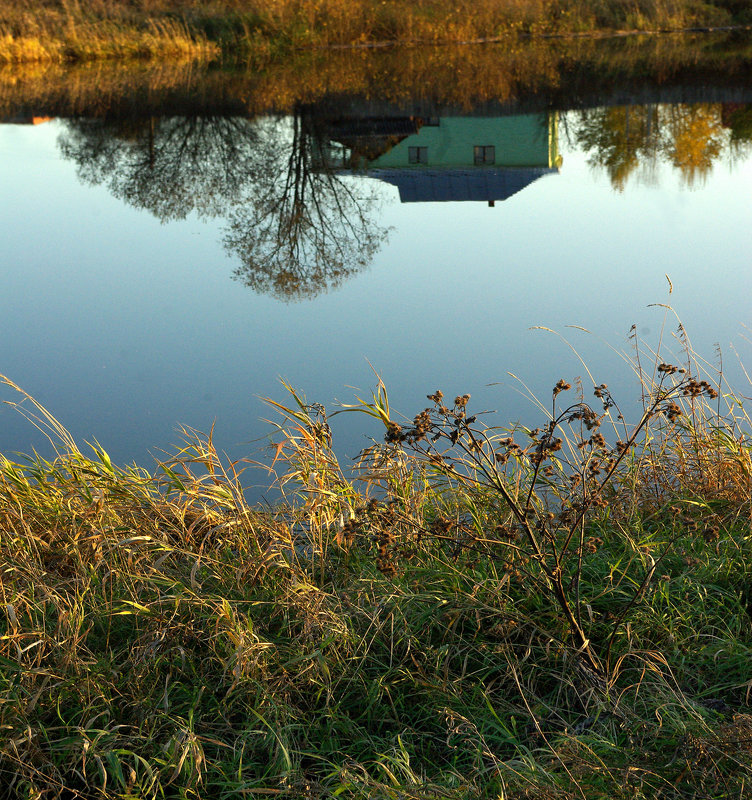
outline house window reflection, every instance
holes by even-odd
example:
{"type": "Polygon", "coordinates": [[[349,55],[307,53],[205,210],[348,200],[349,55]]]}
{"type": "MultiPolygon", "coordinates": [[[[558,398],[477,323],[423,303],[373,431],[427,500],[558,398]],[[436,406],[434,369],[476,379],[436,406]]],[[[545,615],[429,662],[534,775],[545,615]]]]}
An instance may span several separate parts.
{"type": "Polygon", "coordinates": [[[495,165],[495,146],[474,146],[474,165],[495,165]]]}
{"type": "Polygon", "coordinates": [[[408,147],[408,159],[410,164],[428,164],[428,147],[423,146],[421,147],[408,147]]]}

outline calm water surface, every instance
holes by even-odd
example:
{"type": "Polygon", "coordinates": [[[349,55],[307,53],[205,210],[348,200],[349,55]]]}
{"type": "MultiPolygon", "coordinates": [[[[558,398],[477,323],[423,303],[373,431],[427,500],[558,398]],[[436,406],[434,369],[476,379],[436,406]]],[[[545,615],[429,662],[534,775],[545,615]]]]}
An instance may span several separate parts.
{"type": "MultiPolygon", "coordinates": [[[[607,382],[628,406],[640,393],[619,352],[629,352],[632,324],[651,347],[662,337],[677,351],[676,325],[681,318],[696,350],[715,366],[721,351],[725,375],[749,394],[737,359],[750,363],[752,127],[752,92],[707,82],[693,88],[693,102],[671,103],[678,91],[649,87],[629,106],[613,87],[614,102],[532,98],[470,104],[360,95],[244,114],[235,109],[189,113],[60,113],[60,107],[6,107],[0,128],[1,228],[0,369],[56,414],[80,442],[97,439],[116,461],[153,466],[154,458],[181,441],[178,424],[215,432],[215,441],[233,457],[258,456],[269,432],[263,397],[285,400],[280,378],[331,409],[374,387],[377,372],[388,386],[393,407],[411,416],[424,407],[427,392],[471,393],[476,409],[497,409],[499,422],[539,424],[540,418],[524,387],[544,398],[558,378],[581,378],[588,394],[593,388],[580,356],[598,382],[607,382]]],[[[6,453],[46,447],[39,434],[7,406],[0,413],[0,449],[6,453]]],[[[357,414],[336,417],[335,445],[345,460],[380,433],[357,414]]],[[[269,479],[258,473],[248,479],[263,488],[269,479]]]]}

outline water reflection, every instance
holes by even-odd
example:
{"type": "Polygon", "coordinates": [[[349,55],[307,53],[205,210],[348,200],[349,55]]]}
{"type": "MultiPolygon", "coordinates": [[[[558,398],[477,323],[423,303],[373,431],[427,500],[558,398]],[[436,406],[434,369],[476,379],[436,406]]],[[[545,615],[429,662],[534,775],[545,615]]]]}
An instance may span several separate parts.
{"type": "Polygon", "coordinates": [[[290,116],[249,118],[214,116],[68,120],[58,143],[62,156],[76,163],[78,178],[86,184],[106,186],[111,194],[131,206],[148,211],[163,223],[196,214],[202,218],[224,218],[223,245],[236,261],[235,277],[251,289],[285,300],[309,299],[336,286],[368,265],[387,238],[388,230],[379,224],[381,194],[376,181],[363,180],[363,176],[397,186],[402,202],[474,200],[492,203],[506,199],[545,174],[557,172],[562,160],[558,153],[558,115],[554,113],[484,117],[350,117],[301,108],[290,116]]]}
{"type": "Polygon", "coordinates": [[[76,163],[78,178],[89,185],[105,185],[112,195],[132,206],[149,211],[162,222],[181,219],[194,212],[203,217],[223,216],[242,194],[246,185],[258,171],[258,147],[261,137],[253,121],[234,117],[199,116],[138,119],[69,119],[58,143],[62,156],[76,163]]]}
{"type": "Polygon", "coordinates": [[[261,162],[250,185],[243,188],[243,200],[234,206],[224,238],[225,248],[241,261],[234,275],[250,288],[283,299],[310,297],[337,286],[349,276],[368,266],[388,234],[378,223],[378,195],[369,184],[350,180],[331,169],[321,155],[325,134],[312,116],[296,114],[287,119],[262,121],[255,128],[261,134],[257,156],[261,162]]]}
{"type": "Polygon", "coordinates": [[[0,66],[0,119],[31,109],[56,117],[148,116],[223,115],[253,117],[270,113],[287,115],[302,104],[321,107],[329,104],[354,111],[367,105],[376,117],[387,103],[407,116],[416,114],[424,117],[469,114],[481,108],[487,113],[529,113],[549,110],[663,102],[750,101],[749,64],[752,57],[752,39],[734,32],[703,34],[534,40],[483,46],[454,46],[308,52],[270,64],[263,68],[201,68],[188,62],[162,64],[140,63],[123,67],[105,61],[65,68],[58,65],[30,65],[23,68],[0,66]]]}
{"type": "Polygon", "coordinates": [[[208,116],[112,120],[69,120],[59,142],[61,155],[75,162],[79,179],[88,184],[106,186],[114,196],[134,207],[147,210],[162,222],[186,218],[192,212],[203,218],[221,217],[227,220],[223,238],[226,249],[240,262],[234,276],[250,288],[286,300],[309,298],[340,284],[347,277],[368,265],[388,233],[378,222],[377,194],[366,184],[350,181],[326,167],[326,163],[315,154],[321,149],[322,135],[315,118],[298,111],[287,119],[208,116]]]}
{"type": "Polygon", "coordinates": [[[331,136],[327,155],[329,164],[344,169],[363,170],[370,176],[398,187],[400,202],[483,201],[492,206],[497,200],[505,200],[546,174],[558,172],[562,159],[558,152],[558,112],[492,117],[468,116],[422,118],[418,117],[366,120],[337,120],[330,126],[331,136]]]}
{"type": "Polygon", "coordinates": [[[576,113],[574,124],[575,143],[587,153],[592,166],[606,170],[616,191],[623,191],[630,176],[640,175],[646,183],[654,183],[658,163],[667,162],[678,170],[685,186],[691,188],[705,181],[716,163],[723,158],[731,162],[747,157],[752,149],[752,105],[739,103],[700,103],[696,104],[658,104],[589,109],[576,113]]]}
{"type": "Polygon", "coordinates": [[[379,115],[354,113],[330,104],[323,108],[298,105],[290,115],[249,117],[213,115],[68,120],[58,145],[63,156],[76,164],[78,177],[87,184],[105,186],[115,197],[166,222],[193,215],[223,219],[222,243],[235,262],[234,277],[247,287],[285,301],[310,299],[337,286],[368,266],[389,235],[380,221],[383,182],[397,188],[401,202],[482,201],[492,206],[563,167],[559,147],[560,122],[570,144],[585,152],[592,168],[605,170],[615,190],[622,192],[631,176],[638,175],[646,182],[655,182],[659,164],[666,161],[679,171],[686,188],[702,183],[719,160],[745,157],[752,148],[752,105],[740,103],[655,104],[603,107],[573,111],[562,116],[559,112],[425,116],[386,109],[379,115]]]}
{"type": "MultiPolygon", "coordinates": [[[[315,401],[352,400],[352,384],[367,392],[376,368],[389,386],[393,408],[411,413],[426,390],[469,391],[480,408],[500,408],[501,421],[539,422],[512,388],[495,385],[513,371],[541,398],[559,377],[581,374],[542,333],[525,334],[529,326],[585,326],[617,344],[630,325],[656,326],[645,305],[664,299],[666,271],[676,288],[670,299],[683,319],[703,321],[694,343],[702,354],[735,336],[737,322],[748,321],[750,231],[745,219],[752,159],[727,172],[718,166],[747,153],[752,123],[751,47],[703,37],[700,48],[682,49],[678,36],[644,40],[554,43],[546,48],[413,49],[400,52],[312,55],[262,71],[165,69],[124,74],[105,64],[63,72],[55,81],[45,69],[0,74],[0,120],[58,119],[39,128],[0,126],[5,192],[3,370],[55,411],[81,441],[98,437],[116,460],[149,463],[148,448],[172,447],[176,421],[207,431],[217,419],[217,443],[237,456],[252,454],[269,428],[257,419],[268,414],[253,397],[280,397],[277,374],[315,401]],[[315,297],[319,301],[281,307],[271,298],[315,297]],[[703,191],[682,191],[707,180],[703,191]],[[638,181],[661,181],[648,191],[638,181]]],[[[576,341],[582,360],[622,398],[635,395],[594,346],[576,341]]],[[[350,458],[365,444],[363,420],[342,415],[335,418],[338,452],[350,458]]],[[[29,434],[3,420],[3,448],[29,451],[29,434]]]]}

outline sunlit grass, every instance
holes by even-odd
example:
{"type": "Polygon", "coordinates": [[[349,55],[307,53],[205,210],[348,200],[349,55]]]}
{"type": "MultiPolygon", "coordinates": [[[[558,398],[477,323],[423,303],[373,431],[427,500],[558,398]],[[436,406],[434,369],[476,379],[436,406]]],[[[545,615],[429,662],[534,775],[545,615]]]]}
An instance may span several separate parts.
{"type": "Polygon", "coordinates": [[[70,61],[98,58],[171,58],[185,53],[198,58],[241,55],[255,59],[268,58],[302,48],[400,43],[441,43],[486,40],[513,35],[564,35],[616,31],[658,31],[752,23],[752,14],[745,4],[727,0],[705,3],[692,0],[636,0],[627,4],[621,0],[515,0],[506,3],[493,0],[387,0],[278,0],[274,2],[226,0],[181,0],[135,4],[119,0],[101,0],[86,4],[65,0],[0,0],[0,63],[43,60],[70,61]]]}
{"type": "MultiPolygon", "coordinates": [[[[227,463],[210,437],[186,429],[184,445],[153,472],[116,466],[101,445],[79,447],[57,420],[8,379],[18,409],[55,444],[54,457],[0,458],[0,798],[75,796],[113,798],[274,796],[292,798],[616,798],[744,797],[752,779],[752,650],[751,467],[750,426],[741,402],[726,390],[713,398],[720,376],[687,351],[684,363],[663,366],[656,353],[625,357],[644,384],[646,421],[631,427],[599,394],[594,422],[576,396],[555,430],[545,428],[557,413],[544,398],[536,428],[500,429],[473,419],[471,399],[418,401],[436,410],[399,422],[383,385],[352,406],[381,423],[388,437],[365,453],[358,479],[344,473],[334,455],[327,411],[288,386],[290,403],[271,402],[275,417],[265,469],[276,473],[283,500],[274,507],[249,506],[242,490],[248,462],[227,463]],[[554,552],[567,578],[558,584],[588,642],[578,638],[555,591],[554,552]],[[569,558],[561,546],[573,513],[583,511],[569,558]],[[538,556],[524,527],[544,546],[538,556]]],[[[560,409],[573,390],[561,381],[553,395],[560,409]]]]}
{"type": "MultiPolygon", "coordinates": [[[[611,39],[530,40],[507,46],[475,47],[454,46],[358,51],[308,51],[266,65],[263,69],[219,70],[204,64],[199,68],[188,58],[131,61],[126,70],[115,60],[88,61],[74,65],[45,62],[0,66],[0,115],[14,116],[20,108],[32,108],[46,116],[99,116],[117,114],[137,97],[138,107],[158,117],[187,102],[198,112],[216,113],[218,105],[231,114],[289,113],[299,104],[315,104],[330,94],[332,85],[344,93],[365,95],[377,92],[383,100],[399,104],[404,97],[428,94],[433,105],[469,109],[487,102],[511,103],[533,94],[540,98],[586,92],[608,96],[614,85],[641,77],[668,87],[677,82],[701,84],[710,77],[742,76],[752,52],[747,40],[727,34],[696,34],[677,37],[627,37],[611,39]]],[[[734,122],[732,134],[744,137],[743,125],[734,122]]],[[[635,130],[642,136],[650,126],[643,124],[635,130]]],[[[608,116],[619,116],[618,108],[608,116]]]]}
{"type": "Polygon", "coordinates": [[[199,31],[192,31],[182,22],[171,20],[145,20],[144,24],[137,26],[125,25],[113,20],[80,20],[70,19],[64,24],[0,25],[0,64],[85,61],[101,59],[173,59],[188,58],[207,61],[220,55],[219,45],[211,42],[199,31]]]}

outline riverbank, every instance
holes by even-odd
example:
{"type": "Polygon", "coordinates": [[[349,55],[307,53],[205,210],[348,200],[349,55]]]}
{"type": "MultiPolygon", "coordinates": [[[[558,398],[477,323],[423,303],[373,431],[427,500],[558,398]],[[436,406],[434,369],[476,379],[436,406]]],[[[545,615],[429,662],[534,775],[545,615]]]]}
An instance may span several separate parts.
{"type": "Polygon", "coordinates": [[[0,63],[83,61],[97,59],[153,58],[159,59],[190,58],[200,59],[239,58],[261,61],[304,48],[479,41],[515,35],[536,36],[598,34],[628,31],[670,31],[752,25],[752,11],[739,0],[717,0],[712,4],[678,0],[667,4],[645,0],[627,4],[613,0],[598,3],[593,0],[522,0],[512,3],[431,0],[378,2],[374,0],[322,0],[318,3],[281,0],[277,3],[195,0],[147,0],[139,4],[110,0],[92,4],[69,3],[62,0],[29,0],[22,5],[10,0],[0,0],[0,63]]]}
{"type": "Polygon", "coordinates": [[[557,382],[534,428],[512,431],[479,425],[468,396],[430,395],[414,419],[396,421],[383,386],[356,408],[382,422],[386,440],[367,453],[359,483],[346,478],[334,457],[326,413],[292,392],[289,407],[273,404],[279,415],[269,460],[287,500],[276,507],[248,507],[242,489],[243,465],[223,462],[209,438],[186,431],[186,446],[152,473],[114,466],[104,450],[81,451],[58,422],[21,392],[17,398],[58,444],[57,460],[0,458],[1,583],[0,692],[2,798],[63,794],[74,797],[232,796],[306,798],[633,798],[742,797],[752,777],[750,486],[752,471],[749,421],[736,401],[701,376],[696,362],[674,365],[657,362],[643,376],[646,397],[642,417],[627,426],[604,385],[582,398],[564,381],[557,382]]]}
{"type": "Polygon", "coordinates": [[[11,119],[18,116],[59,117],[146,117],[188,113],[253,116],[271,113],[290,114],[300,104],[335,109],[343,96],[352,105],[351,113],[432,116],[462,113],[463,109],[493,104],[503,113],[512,107],[531,114],[549,108],[566,109],[574,95],[583,106],[610,105],[616,91],[621,101],[634,103],[723,101],[701,88],[717,82],[733,89],[735,102],[744,102],[752,45],[749,36],[719,33],[660,36],[527,40],[510,49],[496,45],[474,47],[452,46],[417,47],[404,51],[393,48],[301,52],[258,69],[233,66],[220,69],[186,60],[129,62],[97,61],[72,65],[47,63],[0,67],[0,118],[11,119]]]}

